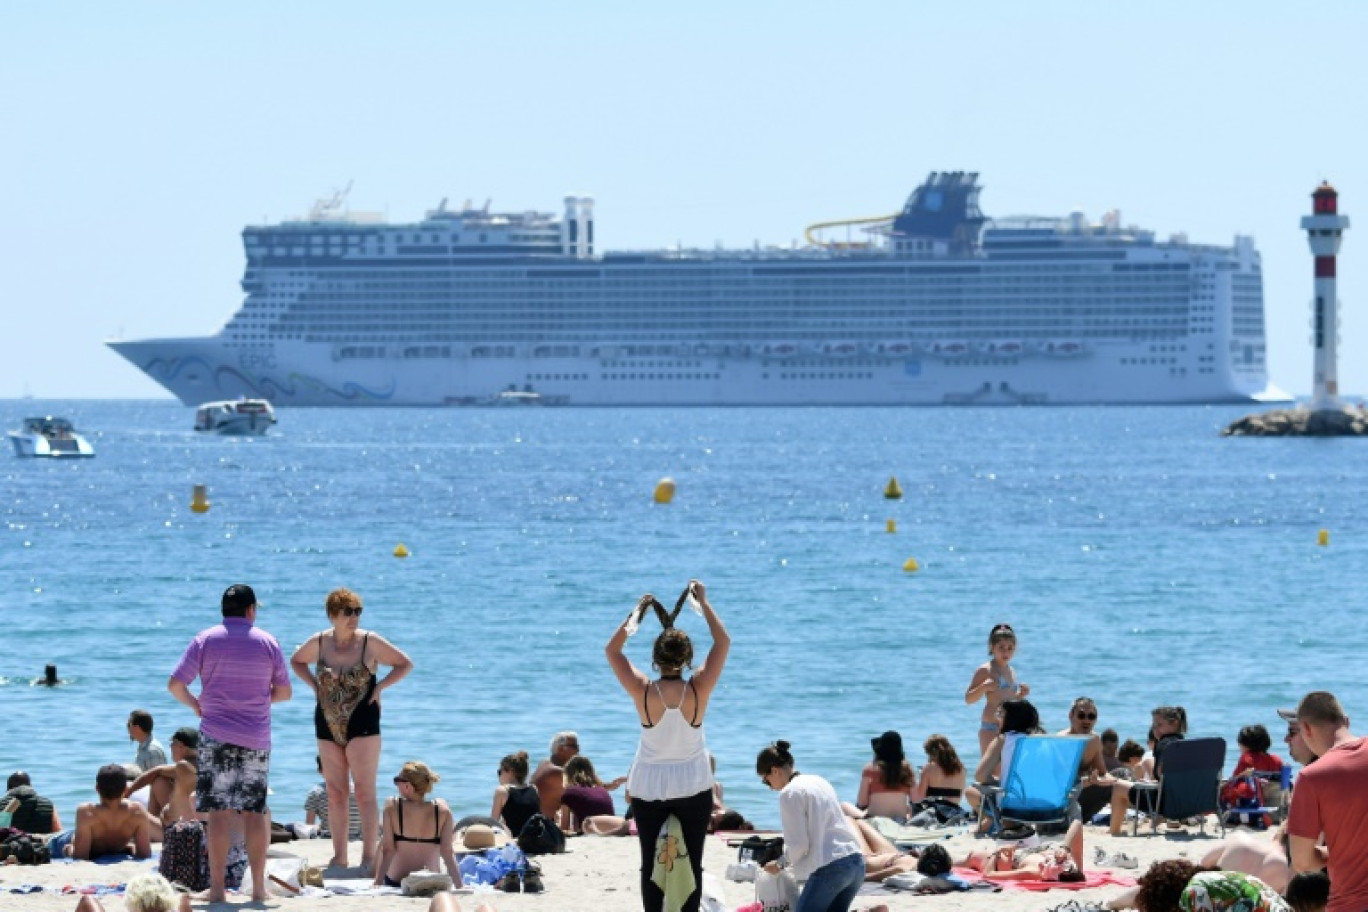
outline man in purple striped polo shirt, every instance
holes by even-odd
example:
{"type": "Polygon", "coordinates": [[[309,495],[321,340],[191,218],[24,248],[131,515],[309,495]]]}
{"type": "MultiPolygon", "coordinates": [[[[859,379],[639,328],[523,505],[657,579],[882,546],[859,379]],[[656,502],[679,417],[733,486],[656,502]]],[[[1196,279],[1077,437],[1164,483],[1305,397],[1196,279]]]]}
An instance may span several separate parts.
{"type": "Polygon", "coordinates": [[[292,691],[283,655],[275,637],[254,626],[258,607],[252,587],[239,584],[228,587],[222,598],[223,623],[203,631],[193,639],[168,681],[168,690],[201,718],[198,753],[197,810],[208,815],[208,851],[210,867],[210,902],[220,902],[226,899],[226,872],[233,815],[242,815],[255,901],[266,899],[265,861],[269,840],[269,821],[266,803],[269,767],[271,704],[291,699],[292,691]],[[188,689],[197,676],[202,684],[198,697],[188,689]]]}

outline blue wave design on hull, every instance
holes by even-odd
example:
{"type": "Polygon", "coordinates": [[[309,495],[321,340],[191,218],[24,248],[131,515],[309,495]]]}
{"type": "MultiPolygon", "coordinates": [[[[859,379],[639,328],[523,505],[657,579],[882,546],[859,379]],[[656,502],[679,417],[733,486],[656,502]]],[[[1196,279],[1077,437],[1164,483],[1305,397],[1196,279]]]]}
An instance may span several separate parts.
{"type": "Polygon", "coordinates": [[[153,379],[169,388],[188,367],[200,366],[213,377],[215,386],[223,393],[223,378],[237,379],[254,397],[268,399],[274,402],[300,396],[300,386],[312,387],[314,395],[330,395],[340,400],[354,402],[362,400],[387,401],[394,397],[396,383],[391,379],[387,390],[374,390],[354,381],[347,381],[335,388],[313,376],[292,371],[283,382],[268,376],[252,377],[229,365],[213,365],[201,356],[193,356],[166,358],[157,356],[140,366],[153,379]]]}

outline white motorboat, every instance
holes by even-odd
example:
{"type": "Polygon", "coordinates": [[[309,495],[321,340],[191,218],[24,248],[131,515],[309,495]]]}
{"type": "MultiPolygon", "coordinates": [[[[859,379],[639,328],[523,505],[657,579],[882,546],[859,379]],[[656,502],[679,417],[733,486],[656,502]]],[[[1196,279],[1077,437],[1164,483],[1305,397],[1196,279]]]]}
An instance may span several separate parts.
{"type": "Polygon", "coordinates": [[[198,432],[235,436],[264,435],[277,420],[271,403],[263,399],[245,399],[206,402],[197,408],[194,428],[198,432]]]}
{"type": "Polygon", "coordinates": [[[95,453],[93,447],[81,434],[77,433],[69,420],[60,417],[47,416],[26,418],[21,429],[7,432],[16,452],[19,457],[43,457],[66,458],[93,457],[95,453]]]}

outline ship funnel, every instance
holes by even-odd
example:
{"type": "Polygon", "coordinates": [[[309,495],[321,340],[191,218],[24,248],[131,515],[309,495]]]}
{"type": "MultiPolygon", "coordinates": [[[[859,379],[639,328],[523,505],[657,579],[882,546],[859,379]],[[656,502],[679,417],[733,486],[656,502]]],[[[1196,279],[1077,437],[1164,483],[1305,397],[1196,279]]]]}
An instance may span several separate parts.
{"type": "Polygon", "coordinates": [[[579,207],[581,236],[578,255],[581,258],[592,258],[594,254],[594,224],[593,215],[594,199],[590,197],[582,197],[579,201],[579,207]]]}
{"type": "Polygon", "coordinates": [[[565,209],[561,227],[562,253],[567,256],[576,256],[579,236],[578,215],[578,197],[568,196],[564,198],[565,209]]]}

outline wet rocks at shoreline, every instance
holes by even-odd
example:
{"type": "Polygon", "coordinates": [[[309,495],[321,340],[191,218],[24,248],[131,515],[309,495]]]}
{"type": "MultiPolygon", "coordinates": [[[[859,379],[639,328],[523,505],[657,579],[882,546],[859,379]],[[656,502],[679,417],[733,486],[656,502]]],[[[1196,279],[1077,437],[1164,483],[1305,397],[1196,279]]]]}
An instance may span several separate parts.
{"type": "Polygon", "coordinates": [[[1368,436],[1368,412],[1361,407],[1348,407],[1340,409],[1309,409],[1305,408],[1281,409],[1244,416],[1222,430],[1222,436],[1289,436],[1314,437],[1368,436]]]}

